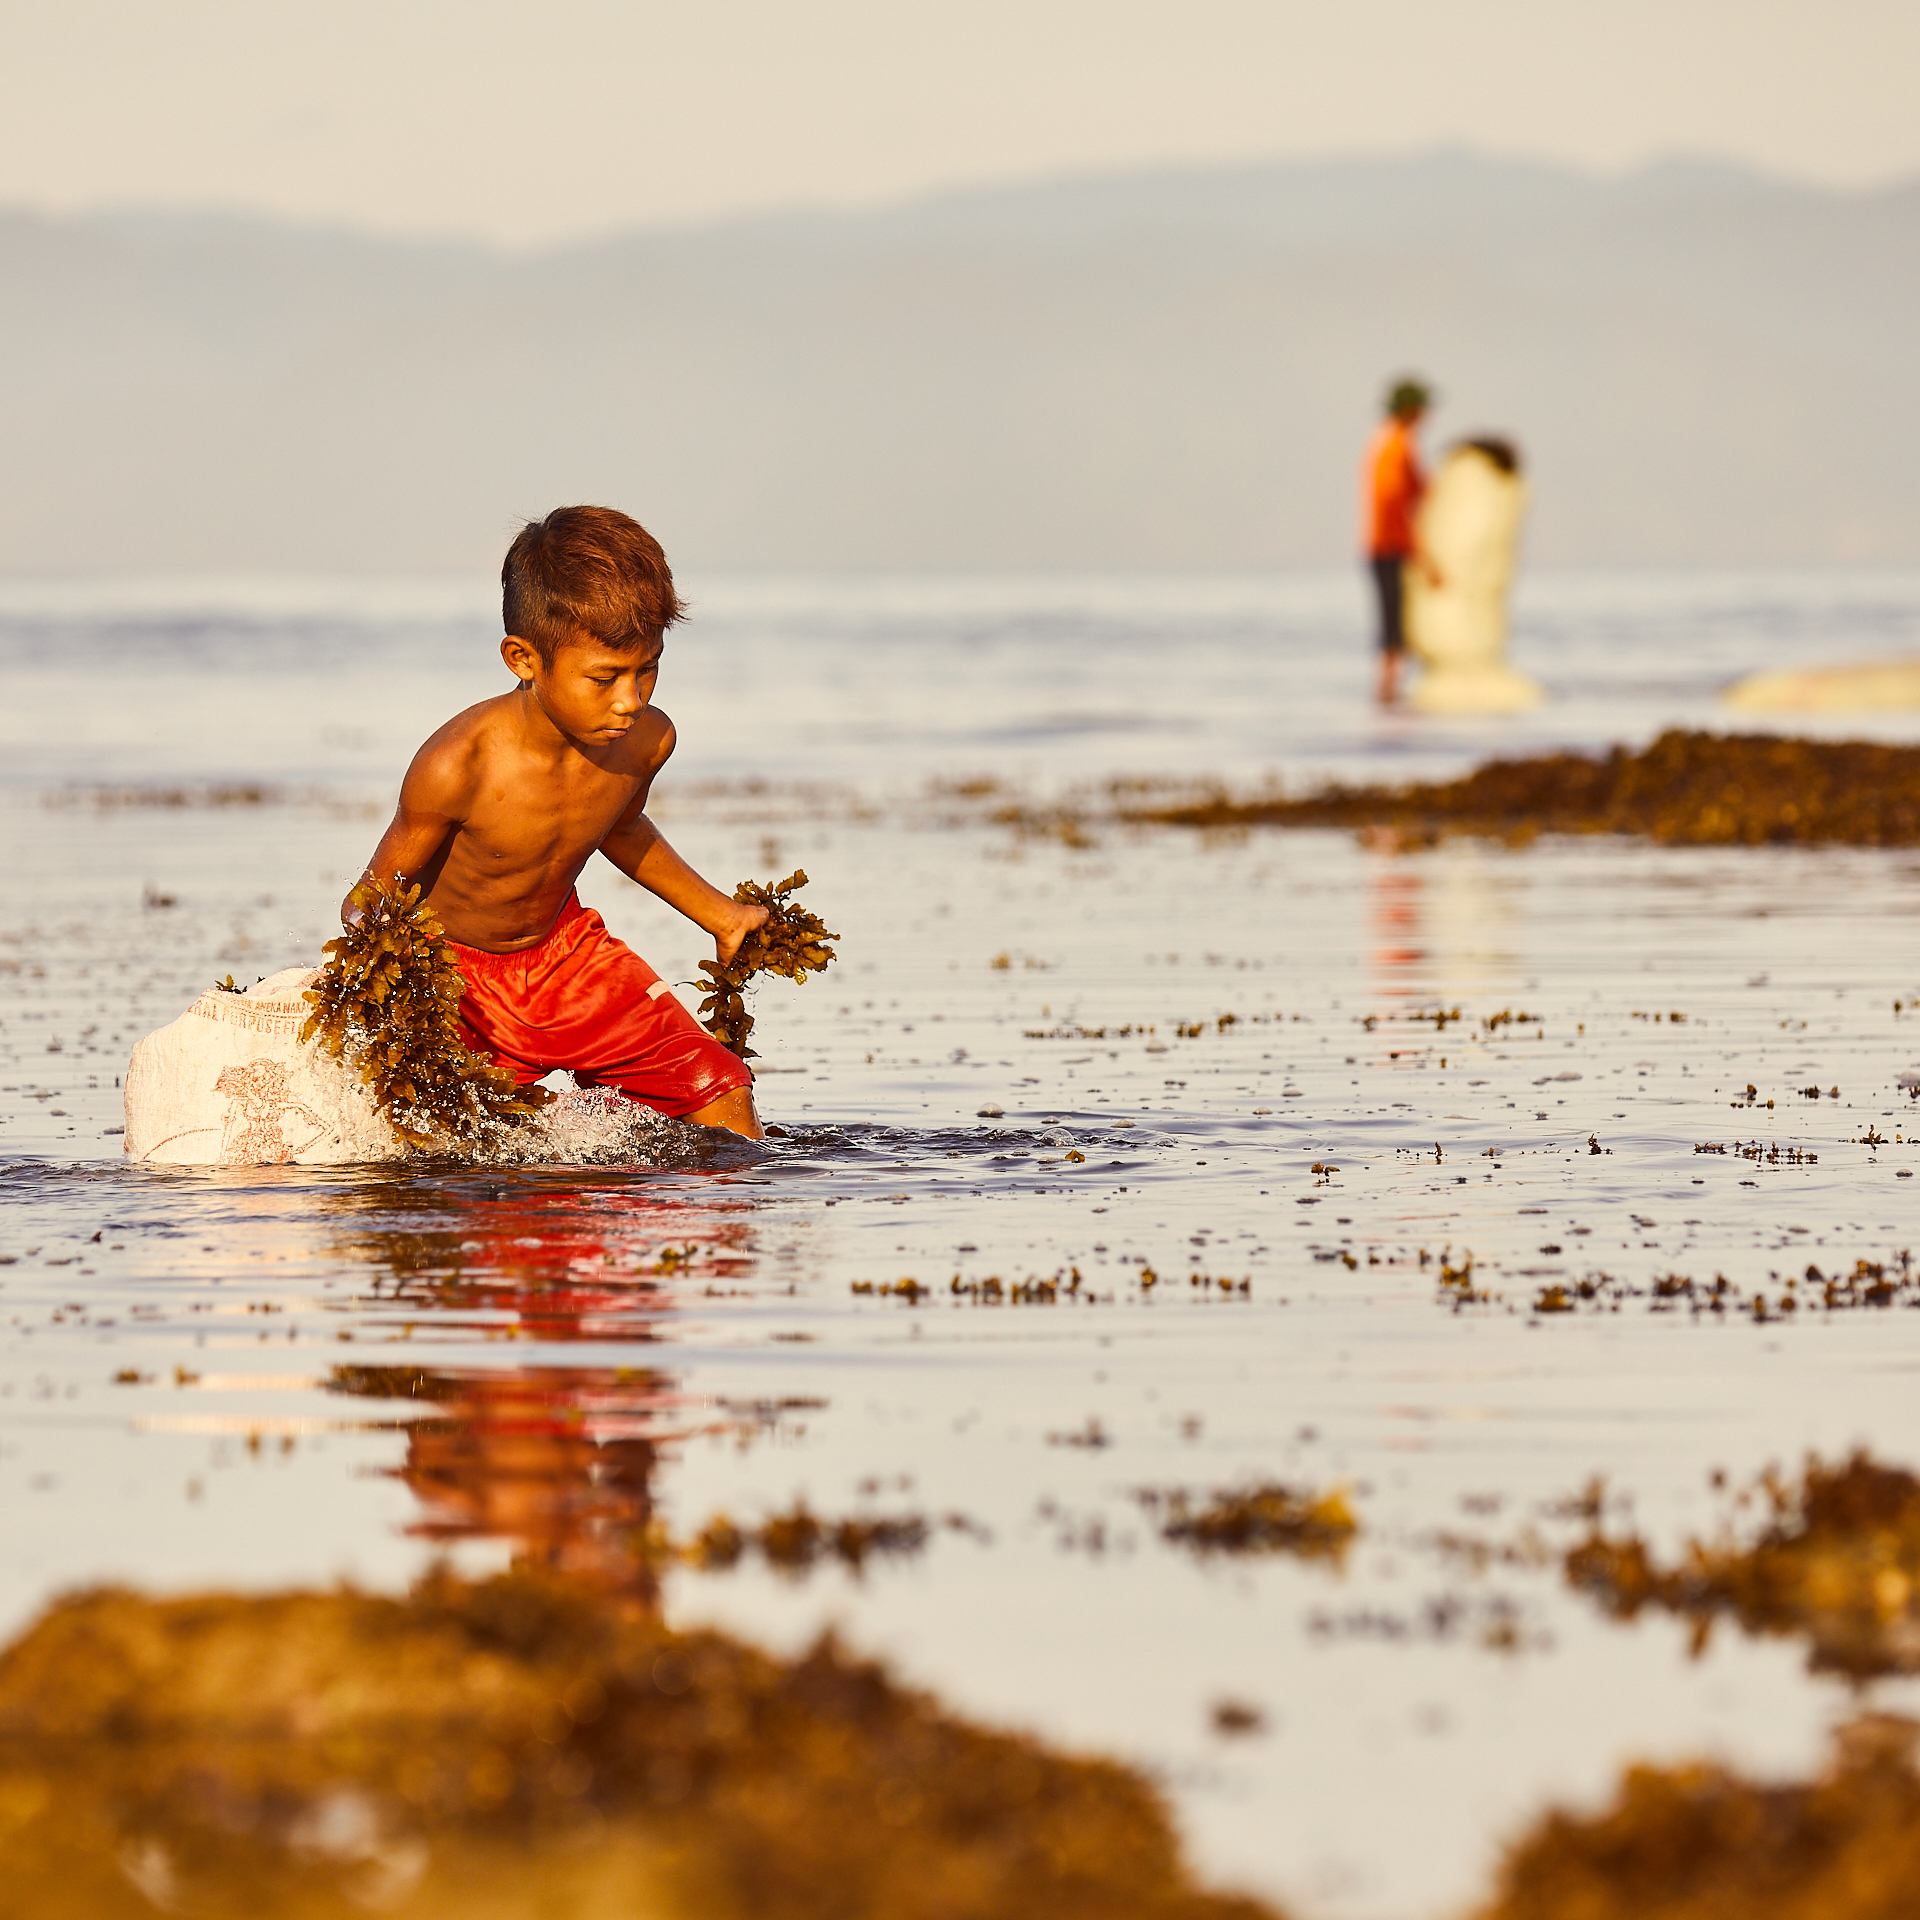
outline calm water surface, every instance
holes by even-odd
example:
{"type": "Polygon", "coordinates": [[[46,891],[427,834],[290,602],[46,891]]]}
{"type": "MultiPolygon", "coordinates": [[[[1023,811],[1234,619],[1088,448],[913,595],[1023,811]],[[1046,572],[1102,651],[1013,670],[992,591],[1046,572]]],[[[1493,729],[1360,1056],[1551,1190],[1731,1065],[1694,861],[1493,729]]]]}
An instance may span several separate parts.
{"type": "MultiPolygon", "coordinates": [[[[821,981],[762,990],[763,1110],[790,1131],[761,1152],[684,1139],[655,1162],[217,1172],[124,1166],[117,1081],[130,1046],[211,980],[312,960],[417,740],[457,705],[499,689],[484,584],[31,586],[0,589],[8,908],[0,941],[0,1497],[9,1521],[0,1614],[13,1632],[60,1589],[109,1578],[156,1588],[404,1581],[437,1554],[477,1569],[532,1555],[618,1584],[650,1581],[641,1535],[784,1510],[927,1516],[926,1551],[852,1574],[671,1573],[663,1603],[789,1648],[831,1624],[969,1712],[1139,1760],[1167,1784],[1206,1870],[1324,1916],[1455,1911],[1484,1886],[1497,1846],[1552,1798],[1597,1798],[1625,1759],[1715,1751],[1757,1768],[1806,1766],[1855,1696],[1807,1673],[1795,1647],[1609,1625],[1543,1567],[1474,1568],[1440,1536],[1570,1538],[1554,1508],[1599,1475],[1666,1546],[1725,1511],[1707,1481],[1865,1442],[1891,1462],[1920,1463],[1920,1316],[1654,1312],[1653,1281],[1677,1273],[1778,1301],[1786,1276],[1920,1249],[1907,1094],[1920,861],[1907,853],[1656,851],[1604,842],[1386,852],[1334,835],[1022,842],[951,788],[988,778],[1037,792],[1116,776],[1446,772],[1496,750],[1641,739],[1668,723],[1714,724],[1717,689],[1746,669],[1920,646],[1920,578],[1566,579],[1532,588],[1516,652],[1556,697],[1522,723],[1442,726],[1369,713],[1357,591],[1346,577],[1287,581],[690,583],[699,618],[672,646],[660,696],[684,742],[659,810],[678,846],[722,882],[804,866],[846,957],[821,981]],[[1343,1564],[1196,1559],[1160,1538],[1138,1494],[1264,1478],[1349,1491],[1364,1531],[1343,1564]],[[1478,1302],[1455,1312],[1436,1277],[1471,1251],[1478,1302]],[[1534,1312],[1543,1288],[1598,1286],[1577,1313],[1534,1312]],[[1223,1699],[1263,1713],[1264,1733],[1216,1734],[1223,1699]]],[[[698,937],[608,868],[582,891],[672,979],[692,975],[698,937]]]]}

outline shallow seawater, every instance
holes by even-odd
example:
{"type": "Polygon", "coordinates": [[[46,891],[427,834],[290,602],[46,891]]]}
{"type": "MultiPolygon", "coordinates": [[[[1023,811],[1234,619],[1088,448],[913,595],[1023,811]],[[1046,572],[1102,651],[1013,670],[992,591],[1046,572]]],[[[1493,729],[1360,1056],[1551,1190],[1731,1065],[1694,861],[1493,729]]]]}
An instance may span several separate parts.
{"type": "MultiPolygon", "coordinates": [[[[0,1493],[10,1520],[0,1617],[11,1634],[60,1589],[111,1578],[158,1589],[403,1582],[438,1555],[475,1569],[526,1556],[620,1586],[664,1580],[668,1613],[795,1649],[829,1623],[962,1711],[1140,1761],[1167,1786],[1204,1871],[1321,1916],[1457,1912],[1485,1888],[1496,1849],[1553,1798],[1597,1801],[1625,1760],[1714,1752],[1756,1770],[1809,1770],[1856,1692],[1806,1672],[1804,1648],[1721,1633],[1696,1658],[1681,1624],[1615,1625],[1515,1542],[1572,1539],[1571,1501],[1597,1476],[1666,1549],[1726,1511],[1709,1482],[1867,1443],[1886,1461],[1920,1464],[1920,1315],[1812,1305],[1822,1277],[1920,1252],[1910,1120],[1920,856],[1866,851],[1667,851],[1602,841],[1394,852],[1337,835],[1104,834],[1085,848],[1015,839],[978,807],[927,802],[926,781],[1456,766],[1503,745],[1630,738],[1710,714],[1713,684],[1749,665],[1894,650],[1920,626],[1920,583],[1578,583],[1543,594],[1567,677],[1524,733],[1372,721],[1335,584],[1156,588],[849,591],[713,588],[712,626],[754,671],[695,650],[660,694],[686,741],[660,810],[676,845],[722,881],[804,865],[846,957],[820,980],[759,991],[764,1150],[672,1130],[643,1164],[437,1164],[237,1173],[124,1165],[116,1083],[132,1042],[225,972],[248,978],[314,955],[459,645],[484,651],[484,622],[460,597],[339,614],[309,597],[235,616],[42,601],[10,613],[6,642],[35,672],[5,814],[9,908],[0,953],[0,1493]],[[1344,1556],[1204,1556],[1163,1535],[1148,1494],[1262,1481],[1346,1493],[1361,1530],[1344,1556]],[[670,1567],[645,1542],[784,1513],[800,1498],[819,1516],[923,1517],[925,1545],[852,1568],[670,1567]],[[251,778],[285,785],[253,802],[164,786],[251,778]],[[61,704],[86,683],[94,702],[62,737],[61,704]],[[1282,688],[1329,661],[1298,711],[1282,688]]],[[[582,891],[673,980],[692,976],[698,937],[608,869],[582,891]]],[[[1913,1710],[1912,1682],[1879,1682],[1869,1703],[1913,1710]]],[[[439,708],[490,690],[483,657],[439,708]]]]}

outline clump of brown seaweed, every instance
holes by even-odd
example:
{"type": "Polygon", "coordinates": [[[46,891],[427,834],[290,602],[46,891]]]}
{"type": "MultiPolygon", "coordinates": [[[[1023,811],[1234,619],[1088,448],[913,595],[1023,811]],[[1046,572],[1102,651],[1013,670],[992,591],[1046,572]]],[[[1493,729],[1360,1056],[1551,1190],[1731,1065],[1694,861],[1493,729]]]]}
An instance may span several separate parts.
{"type": "Polygon", "coordinates": [[[1886,1674],[1920,1672],[1920,1477],[1857,1452],[1837,1467],[1809,1457],[1802,1481],[1794,1486],[1769,1471],[1743,1499],[1762,1498],[1772,1517],[1756,1539],[1742,1546],[1727,1532],[1716,1542],[1691,1541],[1680,1563],[1663,1569],[1638,1534],[1609,1535],[1597,1524],[1564,1558],[1568,1583],[1595,1596],[1616,1617],[1630,1619],[1651,1606],[1691,1620],[1696,1653],[1705,1648],[1715,1622],[1725,1615],[1750,1635],[1805,1636],[1812,1668],[1861,1680],[1886,1674]]]}
{"type": "Polygon", "coordinates": [[[1568,752],[1490,761],[1459,780],[1387,787],[1334,784],[1295,799],[1271,793],[1237,800],[1222,790],[1173,803],[1119,808],[1121,820],[1205,828],[1347,826],[1390,830],[1398,839],[1419,842],[1461,833],[1524,841],[1539,833],[1634,835],[1672,845],[1845,844],[1891,846],[1920,845],[1920,746],[1671,730],[1638,752],[1617,746],[1599,758],[1568,752]]]}
{"type": "Polygon", "coordinates": [[[7,1912],[21,1920],[102,1920],[158,1910],[237,1920],[313,1920],[374,1909],[427,1918],[484,1912],[492,1920],[580,1920],[607,1913],[704,1920],[1260,1920],[1269,1908],[1195,1887],[1160,1793],[1134,1770],[970,1724],[826,1640],[798,1659],[780,1659],[717,1631],[673,1632],[644,1610],[530,1571],[470,1585],[440,1573],[402,1599],[343,1590],[157,1600],[110,1589],[59,1601],[0,1656],[0,1826],[7,1862],[7,1912]]]}
{"type": "Polygon", "coordinates": [[[677,1552],[688,1563],[704,1571],[727,1571],[755,1552],[771,1567],[789,1575],[803,1575],[825,1561],[837,1561],[858,1575],[871,1558],[909,1556],[922,1551],[931,1536],[931,1525],[923,1515],[851,1515],[836,1520],[818,1516],[802,1500],[788,1511],[771,1516],[759,1526],[742,1528],[724,1514],[717,1514],[677,1552]]]}
{"type": "Polygon", "coordinates": [[[1274,1482],[1259,1482],[1245,1488],[1217,1490],[1202,1500],[1180,1489],[1144,1489],[1136,1496],[1157,1520],[1163,1538],[1207,1556],[1217,1554],[1289,1553],[1303,1558],[1340,1560],[1359,1533],[1359,1524],[1342,1488],[1315,1495],[1274,1482]]]}
{"type": "Polygon", "coordinates": [[[426,1148],[452,1140],[474,1140],[489,1126],[520,1124],[555,1097],[543,1087],[520,1087],[509,1070],[496,1067],[464,1046],[457,1011],[466,986],[435,912],[421,899],[421,887],[396,874],[391,881],[369,876],[349,896],[360,915],[340,937],[325,943],[326,964],[305,997],[314,1007],[299,1036],[350,1062],[395,1132],[411,1146],[426,1148]]]}
{"type": "Polygon", "coordinates": [[[742,1059],[758,1057],[747,1041],[756,1022],[744,1005],[743,990],[757,973],[773,973],[802,984],[809,973],[823,971],[837,956],[827,943],[840,939],[814,914],[788,897],[810,881],[804,870],[798,869],[786,879],[768,886],[745,880],[734,890],[734,900],[767,907],[768,919],[746,936],[731,962],[701,961],[700,970],[709,976],[709,990],[698,1006],[705,1025],[715,1038],[742,1059]]]}
{"type": "Polygon", "coordinates": [[[1551,1812],[1507,1854],[1494,1898],[1475,1920],[1902,1920],[1920,1909],[1920,1776],[1914,1765],[1915,1724],[1892,1716],[1866,1715],[1839,1729],[1833,1763],[1809,1783],[1759,1785],[1712,1764],[1630,1768],[1611,1806],[1591,1816],[1551,1812]]]}

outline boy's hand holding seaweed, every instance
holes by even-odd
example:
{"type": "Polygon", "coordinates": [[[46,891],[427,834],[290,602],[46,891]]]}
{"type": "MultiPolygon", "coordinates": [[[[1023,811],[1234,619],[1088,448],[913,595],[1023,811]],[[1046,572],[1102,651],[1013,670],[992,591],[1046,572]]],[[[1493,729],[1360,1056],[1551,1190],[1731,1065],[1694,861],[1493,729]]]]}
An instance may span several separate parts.
{"type": "Polygon", "coordinates": [[[747,1043],[755,1022],[744,1006],[742,990],[756,973],[771,972],[803,984],[808,973],[821,971],[837,957],[828,943],[838,939],[817,916],[788,897],[809,882],[805,871],[797,869],[789,878],[768,887],[746,880],[735,890],[734,899],[758,909],[758,917],[730,951],[725,941],[719,945],[720,959],[700,962],[700,970],[709,976],[709,990],[699,1007],[704,1023],[718,1041],[743,1059],[758,1057],[747,1043]]]}
{"type": "Polygon", "coordinates": [[[735,907],[735,912],[722,927],[707,927],[714,935],[718,962],[723,967],[730,964],[750,937],[768,921],[769,908],[760,902],[760,890],[751,889],[751,883],[743,883],[728,904],[735,907]]]}
{"type": "Polygon", "coordinates": [[[519,1125],[555,1096],[537,1085],[519,1086],[510,1070],[494,1067],[464,1046],[458,1012],[465,985],[435,913],[421,899],[421,888],[396,875],[389,881],[370,876],[352,890],[353,920],[342,936],[325,944],[326,965],[305,998],[315,1007],[299,1035],[303,1045],[316,1037],[335,1058],[347,1054],[386,1119],[411,1146],[426,1148],[443,1139],[474,1140],[490,1125],[519,1125]]]}

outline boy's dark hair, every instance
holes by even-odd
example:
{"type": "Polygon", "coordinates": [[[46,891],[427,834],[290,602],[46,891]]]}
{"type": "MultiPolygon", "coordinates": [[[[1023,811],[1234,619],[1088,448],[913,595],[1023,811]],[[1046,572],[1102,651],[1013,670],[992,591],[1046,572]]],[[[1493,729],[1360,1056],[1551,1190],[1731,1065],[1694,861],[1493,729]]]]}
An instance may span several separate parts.
{"type": "Polygon", "coordinates": [[[539,522],[527,522],[509,548],[502,569],[504,631],[528,642],[550,668],[558,647],[583,630],[608,646],[625,651],[655,642],[687,611],[676,593],[664,552],[652,535],[626,514],[606,507],[576,506],[555,509],[539,522]]]}
{"type": "Polygon", "coordinates": [[[1384,410],[1389,417],[1404,419],[1429,410],[1433,396],[1431,387],[1418,376],[1405,375],[1390,383],[1385,397],[1384,410]]]}

